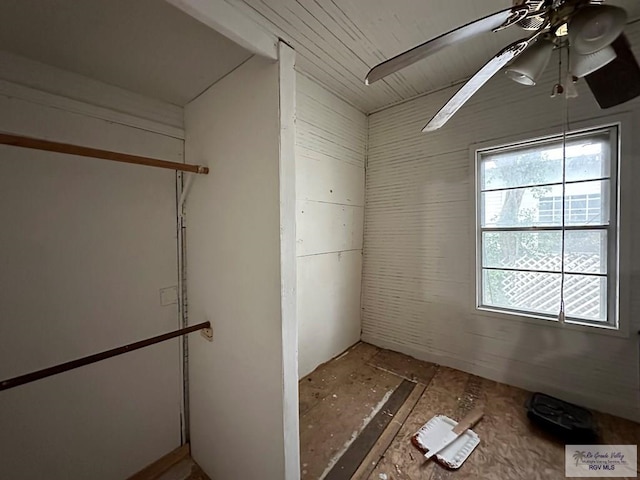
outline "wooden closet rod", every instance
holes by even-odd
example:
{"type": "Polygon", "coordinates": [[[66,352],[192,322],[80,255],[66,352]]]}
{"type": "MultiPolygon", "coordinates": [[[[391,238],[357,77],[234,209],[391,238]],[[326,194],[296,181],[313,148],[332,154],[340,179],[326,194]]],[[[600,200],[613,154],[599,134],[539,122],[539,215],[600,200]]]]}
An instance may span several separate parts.
{"type": "Polygon", "coordinates": [[[2,381],[0,381],[0,391],[5,390],[61,373],[129,352],[162,342],[173,338],[191,333],[199,330],[211,328],[211,323],[208,321],[191,326],[116,348],[67,362],[2,381]]]}
{"type": "Polygon", "coordinates": [[[0,133],[0,144],[68,154],[114,161],[182,171],[201,174],[208,174],[209,168],[204,166],[180,163],[145,157],[97,149],[75,145],[8,134],[0,133]]]}

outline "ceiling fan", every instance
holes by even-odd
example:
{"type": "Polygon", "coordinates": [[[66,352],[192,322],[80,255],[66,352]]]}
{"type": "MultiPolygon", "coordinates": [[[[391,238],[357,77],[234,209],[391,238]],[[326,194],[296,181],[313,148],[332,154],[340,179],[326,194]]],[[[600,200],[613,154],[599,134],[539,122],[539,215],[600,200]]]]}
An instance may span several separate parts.
{"type": "Polygon", "coordinates": [[[495,32],[516,25],[532,34],[505,47],[478,71],[423,128],[423,132],[434,131],[443,126],[464,104],[473,95],[504,66],[507,75],[516,82],[526,85],[535,85],[548,63],[555,48],[569,47],[570,55],[569,73],[576,79],[584,77],[600,108],[610,108],[640,96],[640,67],[633,54],[626,36],[622,33],[627,19],[627,12],[619,7],[604,5],[602,0],[514,0],[513,6],[482,18],[425,42],[374,67],[366,76],[365,83],[370,84],[413,64],[445,48],[490,31],[495,32]]]}

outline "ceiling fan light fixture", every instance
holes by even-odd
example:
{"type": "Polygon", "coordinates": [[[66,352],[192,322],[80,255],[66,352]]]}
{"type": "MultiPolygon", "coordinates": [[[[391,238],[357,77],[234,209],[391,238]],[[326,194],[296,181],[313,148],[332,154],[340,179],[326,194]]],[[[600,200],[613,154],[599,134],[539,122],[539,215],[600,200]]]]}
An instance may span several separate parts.
{"type": "Polygon", "coordinates": [[[568,34],[568,27],[567,23],[564,23],[558,27],[555,32],[555,34],[557,37],[561,37],[569,35],[568,34]]]}
{"type": "Polygon", "coordinates": [[[511,79],[518,83],[529,86],[535,85],[544,72],[550,60],[553,49],[553,43],[547,40],[538,40],[526,50],[505,70],[505,74],[511,79]]]}
{"type": "Polygon", "coordinates": [[[622,32],[627,20],[627,14],[625,10],[618,7],[603,5],[590,5],[582,8],[572,17],[569,23],[569,35],[570,43],[576,53],[583,55],[588,55],[603,49],[611,44],[622,32]]]}
{"type": "Polygon", "coordinates": [[[608,46],[591,54],[583,55],[573,51],[571,52],[570,61],[570,72],[576,77],[581,78],[594,72],[605,66],[615,60],[617,56],[616,52],[612,46],[608,46]]]}

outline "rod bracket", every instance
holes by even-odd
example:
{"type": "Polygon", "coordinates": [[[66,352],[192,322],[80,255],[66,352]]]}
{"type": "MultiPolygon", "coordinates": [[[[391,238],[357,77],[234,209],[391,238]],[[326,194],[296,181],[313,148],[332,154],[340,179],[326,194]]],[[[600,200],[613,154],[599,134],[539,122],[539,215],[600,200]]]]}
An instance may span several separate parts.
{"type": "Polygon", "coordinates": [[[192,185],[193,181],[195,175],[184,173],[182,178],[185,179],[179,201],[178,202],[178,209],[179,215],[184,221],[185,215],[185,211],[184,209],[187,198],[192,185]]]}
{"type": "Polygon", "coordinates": [[[212,342],[213,338],[213,329],[211,328],[203,328],[200,332],[203,337],[210,342],[212,342]]]}

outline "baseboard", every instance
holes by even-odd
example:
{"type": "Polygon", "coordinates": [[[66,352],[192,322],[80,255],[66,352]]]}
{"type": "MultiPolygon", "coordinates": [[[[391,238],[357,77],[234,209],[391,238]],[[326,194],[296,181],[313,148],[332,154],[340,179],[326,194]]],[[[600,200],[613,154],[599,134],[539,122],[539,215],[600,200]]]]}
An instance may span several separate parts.
{"type": "Polygon", "coordinates": [[[157,460],[135,474],[128,478],[128,480],[155,480],[178,463],[190,455],[190,448],[189,444],[184,444],[176,449],[157,460]]]}
{"type": "Polygon", "coordinates": [[[512,370],[507,374],[494,368],[475,364],[466,360],[449,356],[440,355],[387,340],[376,338],[366,335],[362,335],[361,341],[383,348],[399,352],[421,360],[456,369],[491,380],[524,389],[533,392],[542,392],[585,407],[631,420],[640,423],[640,407],[627,405],[622,403],[614,403],[609,399],[601,398],[579,392],[568,391],[564,389],[562,385],[557,385],[546,383],[539,378],[530,378],[512,370]]]}

